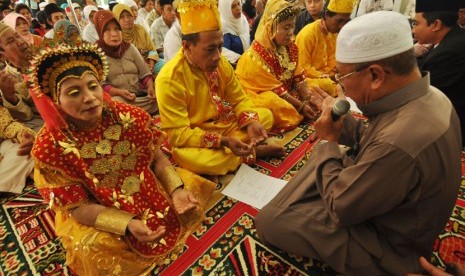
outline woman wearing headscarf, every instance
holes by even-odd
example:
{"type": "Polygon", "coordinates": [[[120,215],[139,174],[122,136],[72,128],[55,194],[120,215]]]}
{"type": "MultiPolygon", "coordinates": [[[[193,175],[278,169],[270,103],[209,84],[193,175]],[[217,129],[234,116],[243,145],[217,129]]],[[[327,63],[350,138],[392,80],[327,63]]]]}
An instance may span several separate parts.
{"type": "Polygon", "coordinates": [[[285,0],[270,0],[267,4],[256,33],[255,40],[247,51],[242,55],[237,65],[236,74],[243,88],[249,95],[257,107],[265,107],[271,110],[274,116],[274,129],[282,131],[293,129],[305,118],[311,121],[315,117],[320,101],[319,94],[310,91],[298,63],[298,49],[292,39],[296,16],[299,12],[299,8],[285,0]]]}
{"type": "Polygon", "coordinates": [[[150,27],[144,17],[139,16],[139,7],[135,1],[133,0],[122,0],[120,3],[124,4],[130,7],[131,10],[133,15],[135,24],[137,24],[143,27],[149,34],[150,32],[150,27]]]}
{"type": "Polygon", "coordinates": [[[114,16],[117,20],[122,28],[123,41],[133,44],[137,48],[147,62],[150,69],[157,74],[164,62],[160,60],[154,44],[150,37],[149,33],[141,25],[135,24],[135,20],[134,15],[132,9],[128,6],[124,4],[118,4],[114,6],[113,11],[114,16]]]}
{"type": "Polygon", "coordinates": [[[123,40],[120,25],[112,13],[106,10],[100,10],[94,16],[99,39],[97,43],[102,49],[107,56],[109,64],[109,73],[104,85],[104,90],[110,93],[115,99],[138,106],[150,114],[154,114],[158,109],[155,96],[153,76],[143,58],[135,46],[130,43],[123,40]]]}
{"type": "Polygon", "coordinates": [[[17,13],[11,13],[6,16],[3,20],[4,23],[9,26],[13,29],[31,45],[38,46],[42,45],[43,38],[40,36],[32,34],[30,30],[30,24],[28,20],[23,16],[17,13]]]}
{"type": "Polygon", "coordinates": [[[54,26],[54,37],[53,39],[54,43],[67,43],[65,44],[73,43],[77,43],[82,42],[82,38],[79,31],[78,27],[75,25],[70,21],[66,19],[62,19],[62,20],[57,21],[54,26]]]}
{"type": "Polygon", "coordinates": [[[95,28],[94,20],[93,19],[95,15],[95,14],[98,10],[98,8],[93,5],[88,5],[84,8],[83,12],[84,14],[84,18],[88,20],[89,23],[87,25],[84,29],[82,33],[82,37],[84,41],[86,41],[90,43],[94,43],[99,39],[98,34],[95,28]]]}
{"type": "Polygon", "coordinates": [[[38,134],[32,150],[35,166],[34,180],[39,192],[55,213],[55,230],[66,250],[66,263],[76,275],[148,275],[153,268],[169,259],[174,260],[182,250],[185,241],[201,222],[204,216],[204,205],[216,185],[186,170],[175,169],[159,148],[164,135],[154,124],[150,115],[138,108],[121,102],[113,101],[100,85],[108,71],[104,53],[95,45],[85,43],[79,46],[61,45],[51,48],[45,48],[35,57],[30,70],[31,94],[45,122],[45,126],[38,134]]]}
{"type": "Polygon", "coordinates": [[[248,22],[246,18],[242,13],[241,3],[240,0],[219,0],[219,9],[224,37],[223,54],[231,64],[236,64],[239,57],[250,47],[250,30],[248,22]]]}

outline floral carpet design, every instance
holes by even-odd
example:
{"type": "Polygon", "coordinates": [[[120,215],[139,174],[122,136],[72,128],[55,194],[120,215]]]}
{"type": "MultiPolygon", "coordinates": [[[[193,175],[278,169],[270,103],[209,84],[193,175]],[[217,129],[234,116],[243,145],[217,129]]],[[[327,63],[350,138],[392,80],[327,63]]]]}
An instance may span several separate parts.
{"type": "MultiPolygon", "coordinates": [[[[220,193],[226,184],[220,182],[214,196],[214,200],[206,214],[206,219],[193,235],[188,239],[183,252],[174,260],[168,260],[165,264],[154,269],[151,275],[331,275],[335,274],[326,264],[309,259],[290,255],[275,248],[270,248],[262,244],[257,235],[253,219],[258,211],[252,207],[224,196],[220,193]]],[[[0,195],[0,275],[73,275],[65,263],[65,253],[54,231],[54,214],[42,200],[32,183],[28,183],[22,195],[0,195]]],[[[260,160],[252,167],[265,174],[288,180],[292,178],[306,162],[306,153],[310,151],[312,146],[308,140],[313,131],[310,126],[303,125],[293,131],[273,136],[270,141],[284,146],[288,155],[281,159],[275,158],[260,160]]],[[[434,244],[433,263],[442,266],[450,262],[465,264],[465,182],[463,180],[454,210],[446,227],[434,244]]]]}

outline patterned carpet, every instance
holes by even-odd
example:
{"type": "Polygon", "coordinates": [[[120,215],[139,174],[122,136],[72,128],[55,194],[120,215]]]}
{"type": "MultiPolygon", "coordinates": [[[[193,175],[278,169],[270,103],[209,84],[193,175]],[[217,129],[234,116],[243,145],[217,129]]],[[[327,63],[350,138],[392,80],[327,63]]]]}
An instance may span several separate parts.
{"type": "MultiPolygon", "coordinates": [[[[335,275],[326,264],[309,259],[293,256],[262,244],[258,238],[254,225],[253,217],[257,214],[257,210],[247,205],[224,196],[220,192],[224,187],[219,183],[204,222],[188,240],[183,251],[176,260],[167,261],[165,265],[156,268],[151,274],[156,275],[335,275]]],[[[31,182],[21,196],[1,195],[0,202],[3,206],[0,210],[0,275],[72,275],[65,263],[65,254],[60,241],[54,233],[54,214],[43,201],[31,182]]],[[[310,148],[308,139],[313,130],[308,126],[301,127],[284,135],[273,136],[275,142],[284,145],[288,154],[287,158],[261,160],[252,167],[263,173],[289,181],[305,162],[305,154],[310,148]]],[[[441,267],[450,262],[465,264],[465,181],[462,183],[456,206],[444,231],[435,242],[433,262],[441,267]]]]}

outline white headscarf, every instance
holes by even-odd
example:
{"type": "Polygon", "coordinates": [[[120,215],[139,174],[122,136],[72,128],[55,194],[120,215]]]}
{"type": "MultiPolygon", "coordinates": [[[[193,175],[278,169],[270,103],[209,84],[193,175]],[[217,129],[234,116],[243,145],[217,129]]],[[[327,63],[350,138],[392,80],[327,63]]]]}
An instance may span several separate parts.
{"type": "Polygon", "coordinates": [[[84,18],[90,22],[90,18],[89,18],[92,11],[98,11],[98,8],[93,5],[88,5],[86,6],[85,6],[83,10],[84,18]]]}
{"type": "MultiPolygon", "coordinates": [[[[234,18],[232,12],[231,7],[233,0],[219,0],[219,9],[221,20],[222,26],[222,30],[224,34],[228,33],[239,36],[243,45],[244,51],[248,49],[250,45],[250,31],[248,22],[245,16],[241,12],[241,17],[238,19],[234,18]]],[[[239,4],[241,1],[239,0],[239,4]]]]}

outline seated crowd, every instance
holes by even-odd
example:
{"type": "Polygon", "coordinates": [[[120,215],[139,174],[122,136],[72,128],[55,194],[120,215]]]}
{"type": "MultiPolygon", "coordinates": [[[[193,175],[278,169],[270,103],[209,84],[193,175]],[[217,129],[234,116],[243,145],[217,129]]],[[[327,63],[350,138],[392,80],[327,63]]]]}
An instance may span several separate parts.
{"type": "Polygon", "coordinates": [[[284,147],[273,143],[269,135],[290,131],[302,124],[312,124],[317,141],[308,161],[284,188],[256,217],[256,227],[262,242],[291,253],[323,261],[336,271],[348,275],[404,275],[408,273],[433,273],[434,268],[423,258],[431,255],[434,240],[446,225],[456,200],[462,174],[461,159],[465,133],[465,37],[463,18],[464,0],[417,0],[411,19],[390,0],[306,0],[298,3],[286,0],[166,0],[119,1],[106,9],[89,0],[59,5],[54,1],[32,6],[8,0],[2,0],[0,14],[0,195],[22,193],[28,178],[33,180],[43,198],[56,213],[55,230],[67,252],[67,265],[78,275],[141,275],[180,253],[187,238],[203,220],[208,203],[220,176],[235,172],[242,163],[250,164],[263,157],[287,158],[284,147]],[[362,120],[350,113],[335,118],[333,108],[336,99],[351,98],[367,119],[362,120]],[[161,144],[169,144],[176,168],[161,150],[161,144]]]}

